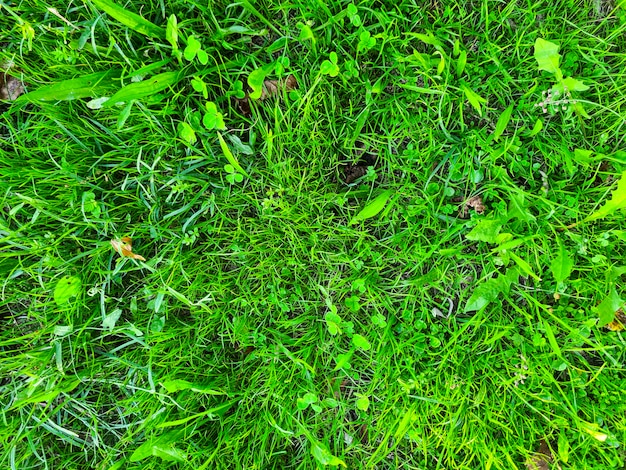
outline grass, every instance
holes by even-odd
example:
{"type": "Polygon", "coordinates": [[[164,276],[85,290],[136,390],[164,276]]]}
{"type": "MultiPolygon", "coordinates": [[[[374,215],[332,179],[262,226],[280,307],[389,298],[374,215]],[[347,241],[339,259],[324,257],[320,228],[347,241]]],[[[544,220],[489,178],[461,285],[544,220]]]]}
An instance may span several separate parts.
{"type": "Polygon", "coordinates": [[[13,76],[31,92],[44,89],[48,100],[22,98],[0,101],[0,279],[4,279],[0,296],[0,466],[13,469],[304,468],[508,469],[537,467],[541,454],[556,468],[625,468],[624,335],[602,325],[620,315],[623,291],[625,223],[619,208],[588,222],[585,217],[621,195],[618,182],[626,169],[625,134],[626,106],[626,10],[606,1],[508,2],[416,2],[302,3],[148,1],[140,7],[129,2],[117,17],[104,13],[105,1],[71,2],[55,15],[44,2],[0,2],[0,40],[5,83],[13,76]],[[557,105],[538,106],[558,80],[554,73],[540,70],[534,54],[538,37],[558,45],[562,72],[590,86],[557,105]],[[295,75],[299,89],[251,103],[250,115],[232,98],[254,70],[264,70],[269,81],[295,75]],[[169,15],[176,15],[181,56],[192,33],[201,41],[209,62],[178,58],[159,28],[128,26],[128,10],[165,29],[169,15]],[[143,86],[160,73],[181,71],[172,85],[138,95],[129,107],[90,102],[137,81],[143,86]],[[224,140],[245,173],[240,183],[229,176],[239,172],[221,149],[216,130],[202,126],[207,100],[224,116],[224,140]],[[80,85],[64,81],[111,70],[79,99],[80,85]],[[131,236],[132,250],[146,261],[117,254],[110,242],[131,236]],[[375,212],[369,204],[384,191],[391,191],[386,206],[375,212]],[[346,172],[356,167],[362,178],[346,185],[346,172]],[[207,99],[191,85],[193,78],[206,84],[207,99]],[[503,128],[499,119],[509,104],[514,110],[503,128]],[[195,132],[196,141],[180,131],[183,121],[195,132]],[[358,213],[370,210],[365,221],[350,224],[358,213]],[[477,195],[484,209],[465,206],[477,195]],[[334,76],[331,51],[337,54],[338,73],[334,76]]]}

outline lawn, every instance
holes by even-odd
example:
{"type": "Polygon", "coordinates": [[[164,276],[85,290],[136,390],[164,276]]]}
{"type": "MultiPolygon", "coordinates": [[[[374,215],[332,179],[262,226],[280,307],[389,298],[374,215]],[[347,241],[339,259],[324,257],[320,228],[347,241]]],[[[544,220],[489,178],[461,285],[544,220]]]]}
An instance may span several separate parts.
{"type": "Polygon", "coordinates": [[[418,469],[623,469],[626,464],[626,356],[623,307],[626,302],[626,0],[485,1],[237,1],[153,0],[1,1],[0,17],[0,469],[418,469]]]}

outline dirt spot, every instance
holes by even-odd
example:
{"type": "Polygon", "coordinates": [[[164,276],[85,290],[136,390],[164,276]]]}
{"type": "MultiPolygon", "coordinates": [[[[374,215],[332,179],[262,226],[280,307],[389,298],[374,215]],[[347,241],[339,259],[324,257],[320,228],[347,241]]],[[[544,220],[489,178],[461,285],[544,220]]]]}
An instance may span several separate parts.
{"type": "Polygon", "coordinates": [[[4,65],[0,65],[0,100],[4,100],[13,101],[23,94],[25,90],[22,82],[17,78],[9,74],[10,67],[4,65]]]}
{"type": "Polygon", "coordinates": [[[365,145],[361,142],[356,142],[357,151],[356,153],[361,157],[356,164],[348,164],[343,167],[344,181],[346,184],[350,184],[366,174],[369,166],[376,167],[377,161],[377,156],[365,151],[365,145]]]}
{"type": "MultiPolygon", "coordinates": [[[[290,75],[284,79],[276,80],[264,80],[261,96],[257,101],[261,102],[270,98],[277,98],[281,96],[283,92],[288,92],[298,88],[298,83],[296,78],[294,75],[290,75]]],[[[249,91],[248,89],[243,99],[235,98],[234,100],[237,107],[242,114],[247,117],[251,115],[249,91]]]]}

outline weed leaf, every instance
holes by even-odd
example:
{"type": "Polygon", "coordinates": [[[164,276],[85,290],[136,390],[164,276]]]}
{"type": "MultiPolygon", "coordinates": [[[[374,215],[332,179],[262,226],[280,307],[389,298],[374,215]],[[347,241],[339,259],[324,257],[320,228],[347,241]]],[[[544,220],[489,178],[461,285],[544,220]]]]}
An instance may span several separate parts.
{"type": "Polygon", "coordinates": [[[560,54],[558,54],[559,46],[551,42],[545,40],[541,38],[537,38],[534,47],[534,56],[538,64],[539,70],[543,70],[555,75],[559,69],[560,54]]]}
{"type": "Polygon", "coordinates": [[[523,272],[537,281],[541,281],[541,279],[533,272],[531,267],[528,263],[513,252],[509,250],[509,255],[517,265],[523,272]]]}
{"type": "Polygon", "coordinates": [[[156,438],[149,439],[136,449],[130,457],[130,462],[135,462],[143,460],[148,457],[153,456],[157,456],[166,461],[171,461],[184,462],[188,459],[186,453],[175,447],[175,444],[179,434],[178,432],[170,432],[156,438]]]}
{"type": "Polygon", "coordinates": [[[494,133],[494,141],[498,141],[500,137],[506,128],[510,120],[511,116],[514,106],[515,105],[511,104],[502,113],[498,119],[494,133]]]}
{"type": "Polygon", "coordinates": [[[164,38],[167,32],[162,28],[157,26],[136,13],[127,10],[110,0],[92,0],[96,6],[124,25],[139,33],[149,37],[164,38]]]}
{"type": "Polygon", "coordinates": [[[220,145],[220,146],[224,155],[230,164],[240,173],[247,177],[250,177],[245,170],[241,166],[233,154],[224,140],[220,132],[217,133],[220,145]]]}
{"type": "Polygon", "coordinates": [[[556,258],[552,262],[550,266],[551,271],[557,283],[561,283],[568,279],[572,271],[574,261],[571,256],[566,249],[563,244],[559,244],[559,252],[556,258]]]}
{"type": "Polygon", "coordinates": [[[352,338],[352,343],[353,343],[355,347],[362,349],[366,351],[371,349],[371,345],[369,341],[363,336],[359,334],[354,334],[352,338]]]}
{"type": "Polygon", "coordinates": [[[486,281],[485,281],[476,288],[468,300],[464,309],[464,314],[473,311],[478,311],[496,299],[501,292],[508,292],[511,282],[506,276],[499,275],[486,281]]]}
{"type": "Polygon", "coordinates": [[[523,193],[514,193],[512,192],[510,196],[510,201],[508,206],[507,215],[508,219],[514,218],[522,221],[527,223],[535,220],[535,216],[531,214],[527,208],[527,203],[525,203],[525,198],[523,193]]]}
{"type": "Polygon", "coordinates": [[[385,206],[392,193],[392,190],[386,190],[369,203],[356,215],[351,219],[348,225],[353,225],[362,221],[373,217],[377,215],[385,206]]]}
{"type": "Polygon", "coordinates": [[[81,279],[75,276],[65,276],[56,283],[53,296],[56,304],[59,306],[63,306],[69,302],[70,298],[77,297],[80,293],[82,284],[81,279]]]}
{"type": "Polygon", "coordinates": [[[598,306],[594,309],[599,315],[599,320],[598,327],[602,327],[609,324],[614,321],[616,313],[623,305],[624,301],[620,297],[614,287],[612,287],[610,292],[598,306]]]}
{"type": "Polygon", "coordinates": [[[502,227],[502,221],[499,219],[482,219],[466,236],[467,239],[475,241],[482,241],[490,243],[496,243],[498,235],[502,227]]]}
{"type": "Polygon", "coordinates": [[[356,406],[359,410],[363,411],[367,411],[369,407],[370,403],[369,397],[361,395],[356,401],[356,406]]]}
{"type": "Polygon", "coordinates": [[[617,210],[626,208],[626,171],[624,171],[621,176],[616,189],[613,191],[611,199],[601,208],[588,216],[582,222],[589,222],[603,218],[611,214],[617,210]]]}
{"type": "Polygon", "coordinates": [[[111,332],[114,328],[122,313],[122,310],[118,308],[113,310],[112,312],[105,316],[102,322],[102,328],[111,332]]]}
{"type": "Polygon", "coordinates": [[[177,19],[175,15],[171,14],[168,19],[167,23],[166,32],[166,39],[171,45],[174,51],[178,50],[178,34],[177,19]]]}

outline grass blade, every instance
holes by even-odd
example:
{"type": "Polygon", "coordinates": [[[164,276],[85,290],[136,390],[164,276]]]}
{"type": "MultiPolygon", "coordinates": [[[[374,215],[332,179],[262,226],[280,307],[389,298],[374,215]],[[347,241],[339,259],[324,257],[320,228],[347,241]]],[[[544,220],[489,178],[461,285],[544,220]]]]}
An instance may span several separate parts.
{"type": "Polygon", "coordinates": [[[97,7],[105,12],[116,20],[133,30],[139,33],[149,37],[165,38],[165,30],[162,28],[155,25],[141,16],[126,9],[109,0],[92,0],[97,7]]]}
{"type": "Polygon", "coordinates": [[[224,155],[228,161],[238,172],[247,177],[249,177],[245,170],[241,166],[235,157],[230,150],[223,138],[219,132],[217,133],[221,148],[224,155]]]}

